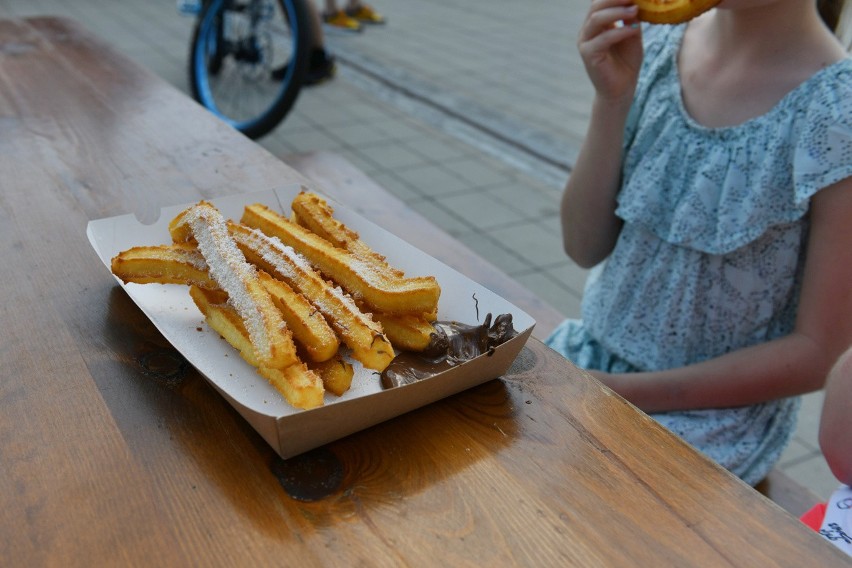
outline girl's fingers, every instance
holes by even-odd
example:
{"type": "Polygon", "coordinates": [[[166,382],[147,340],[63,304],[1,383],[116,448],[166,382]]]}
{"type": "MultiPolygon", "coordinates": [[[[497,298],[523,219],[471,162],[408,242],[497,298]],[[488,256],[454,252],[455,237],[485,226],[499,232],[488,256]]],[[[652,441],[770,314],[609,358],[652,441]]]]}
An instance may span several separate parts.
{"type": "Polygon", "coordinates": [[[599,34],[588,40],[581,42],[579,48],[582,54],[587,56],[595,54],[603,54],[609,51],[612,47],[628,38],[638,35],[641,30],[628,24],[620,27],[613,27],[599,34]]]}
{"type": "MultiPolygon", "coordinates": [[[[587,41],[606,31],[617,27],[619,22],[623,23],[628,22],[635,22],[638,12],[638,7],[630,1],[625,5],[606,6],[590,12],[580,34],[580,41],[587,41]]],[[[605,0],[608,2],[622,2],[622,0],[605,0]]]]}
{"type": "Polygon", "coordinates": [[[587,71],[598,95],[606,98],[621,99],[635,87],[636,77],[642,60],[641,29],[637,23],[638,8],[633,4],[633,0],[594,0],[579,35],[578,49],[587,71]]]}

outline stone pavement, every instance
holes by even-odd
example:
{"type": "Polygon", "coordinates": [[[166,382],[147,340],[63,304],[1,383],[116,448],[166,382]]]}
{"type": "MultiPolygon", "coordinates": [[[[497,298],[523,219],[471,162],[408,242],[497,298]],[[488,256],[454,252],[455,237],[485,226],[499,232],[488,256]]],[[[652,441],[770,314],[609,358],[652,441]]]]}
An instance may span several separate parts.
{"type": "MultiPolygon", "coordinates": [[[[430,0],[375,0],[375,6],[388,17],[388,23],[355,33],[325,28],[326,44],[339,60],[337,79],[302,92],[294,110],[277,130],[258,142],[278,157],[317,149],[338,152],[414,208],[569,316],[578,316],[585,272],[568,260],[560,247],[558,212],[559,195],[585,131],[591,90],[575,48],[576,35],[588,0],[430,0]]],[[[49,14],[74,17],[130,57],[186,92],[186,58],[193,19],[177,14],[174,0],[0,0],[0,17],[49,14]]],[[[816,444],[821,392],[806,396],[796,436],[779,465],[790,476],[824,498],[837,486],[816,444]]]]}

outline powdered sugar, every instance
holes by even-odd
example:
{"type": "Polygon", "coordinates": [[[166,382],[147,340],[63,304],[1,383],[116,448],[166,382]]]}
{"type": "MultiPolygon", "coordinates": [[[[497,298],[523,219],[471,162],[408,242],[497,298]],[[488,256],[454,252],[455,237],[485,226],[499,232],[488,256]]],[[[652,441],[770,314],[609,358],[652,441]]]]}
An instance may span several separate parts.
{"type": "Polygon", "coordinates": [[[267,262],[271,265],[285,278],[292,279],[296,277],[296,268],[302,269],[302,273],[314,270],[305,258],[291,247],[285,244],[277,237],[269,236],[257,229],[250,229],[246,240],[261,256],[267,262]]]}
{"type": "Polygon", "coordinates": [[[229,296],[229,302],[237,311],[245,325],[252,343],[258,352],[259,357],[268,359],[271,355],[270,341],[267,336],[261,311],[249,289],[248,282],[256,278],[256,269],[247,261],[230,236],[223,216],[214,207],[202,203],[192,207],[183,218],[182,222],[189,226],[207,263],[211,276],[229,296]]]}
{"type": "Polygon", "coordinates": [[[310,297],[310,301],[326,316],[332,326],[339,326],[339,315],[341,310],[349,313],[353,319],[358,320],[376,334],[381,334],[381,328],[371,317],[360,310],[351,296],[338,286],[326,286],[321,277],[306,258],[289,245],[285,245],[278,237],[268,235],[260,230],[252,228],[245,232],[241,232],[239,238],[275,270],[277,276],[291,283],[295,289],[310,297]],[[313,293],[307,293],[303,288],[307,286],[313,288],[313,293]]]}

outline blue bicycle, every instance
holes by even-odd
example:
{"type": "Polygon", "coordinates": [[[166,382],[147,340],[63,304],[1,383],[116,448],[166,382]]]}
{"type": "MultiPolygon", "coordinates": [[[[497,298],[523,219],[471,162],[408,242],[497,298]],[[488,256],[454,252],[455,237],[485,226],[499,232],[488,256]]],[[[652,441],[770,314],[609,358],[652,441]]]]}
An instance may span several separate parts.
{"type": "Polygon", "coordinates": [[[197,18],[191,42],[188,68],[190,90],[193,97],[209,110],[251,138],[259,138],[268,133],[282,121],[295,103],[308,68],[312,42],[312,32],[306,0],[202,0],[198,2],[179,2],[179,9],[184,12],[197,12],[197,18]]]}

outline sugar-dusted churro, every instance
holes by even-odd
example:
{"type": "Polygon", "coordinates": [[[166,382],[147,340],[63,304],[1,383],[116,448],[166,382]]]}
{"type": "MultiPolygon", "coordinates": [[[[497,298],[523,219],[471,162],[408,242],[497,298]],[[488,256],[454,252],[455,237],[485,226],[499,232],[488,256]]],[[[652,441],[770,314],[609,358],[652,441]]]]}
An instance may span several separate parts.
{"type": "MultiPolygon", "coordinates": [[[[141,247],[135,247],[119,254],[112,260],[112,272],[125,282],[194,285],[210,290],[221,290],[210,275],[204,258],[194,243],[177,244],[141,247]]],[[[281,314],[295,341],[310,361],[322,362],[331,358],[338,352],[339,341],[335,333],[315,307],[302,295],[292,290],[287,284],[259,271],[257,276],[281,314]]],[[[225,302],[228,296],[221,292],[225,302]]]]}
{"type": "Polygon", "coordinates": [[[352,349],[352,356],[368,368],[380,371],[386,367],[394,357],[394,349],[378,323],[358,309],[354,301],[339,288],[331,285],[318,274],[305,259],[291,247],[285,245],[278,239],[244,225],[229,222],[228,227],[235,242],[250,261],[274,277],[285,282],[302,294],[320,311],[344,343],[352,349]]]}
{"type": "Polygon", "coordinates": [[[328,361],[308,363],[308,367],[318,375],[321,379],[326,391],[339,396],[343,395],[350,388],[354,374],[354,367],[341,356],[339,354],[328,361]]]}
{"type": "Polygon", "coordinates": [[[203,201],[184,211],[172,221],[169,228],[174,239],[194,240],[205,259],[211,276],[228,295],[228,300],[239,315],[248,333],[260,366],[274,368],[285,368],[298,362],[291,333],[284,323],[280,312],[275,306],[269,294],[259,280],[255,267],[249,264],[229,234],[225,221],[221,214],[212,204],[203,201]]]}
{"type": "Polygon", "coordinates": [[[295,291],[286,283],[271,276],[260,269],[257,273],[261,283],[270,295],[275,305],[280,311],[295,340],[303,349],[310,361],[321,362],[329,360],[337,353],[339,346],[339,341],[336,334],[316,307],[303,295],[295,291]]]}
{"type": "Polygon", "coordinates": [[[263,205],[256,204],[245,207],[242,223],[257,228],[269,235],[279,238],[284,244],[292,247],[305,257],[315,267],[342,287],[355,298],[366,303],[373,309],[387,313],[429,313],[436,309],[441,290],[435,278],[430,276],[424,277],[402,278],[376,269],[373,263],[366,262],[348,251],[336,247],[324,239],[263,205]]]}
{"type": "MultiPolygon", "coordinates": [[[[389,265],[384,256],[376,252],[360,239],[360,235],[335,217],[333,208],[320,196],[312,192],[302,191],[292,200],[293,221],[325,239],[335,247],[349,251],[354,256],[372,265],[375,270],[391,275],[395,278],[404,278],[404,272],[389,265]]],[[[437,316],[437,309],[427,314],[417,313],[384,313],[369,306],[362,306],[367,311],[372,312],[374,319],[380,322],[387,337],[396,348],[409,351],[421,351],[429,345],[431,335],[435,330],[431,323],[437,316]]]]}
{"type": "Polygon", "coordinates": [[[197,307],[204,316],[209,326],[217,332],[240,353],[241,357],[256,368],[260,363],[256,355],[247,331],[241,319],[233,307],[227,304],[227,294],[219,290],[213,291],[204,289],[192,284],[189,288],[190,296],[197,307]]]}
{"type": "Polygon", "coordinates": [[[431,336],[435,329],[430,321],[421,315],[415,314],[387,314],[374,312],[372,317],[380,323],[392,345],[398,349],[408,351],[422,351],[428,346],[431,340],[431,336]]]}
{"type": "Polygon", "coordinates": [[[209,274],[208,268],[203,256],[194,245],[185,243],[177,244],[135,247],[121,252],[111,260],[111,271],[125,283],[131,282],[141,284],[155,283],[170,284],[194,284],[211,289],[219,287],[209,274]]]}
{"type": "Polygon", "coordinates": [[[359,234],[334,217],[334,210],[325,199],[314,193],[302,190],[292,201],[293,221],[330,242],[335,247],[349,251],[355,256],[374,265],[378,270],[382,270],[395,277],[400,278],[404,277],[404,272],[388,264],[385,257],[375,251],[360,239],[359,234]]]}
{"type": "Polygon", "coordinates": [[[323,382],[317,374],[309,369],[304,362],[300,361],[283,369],[260,366],[257,371],[262,376],[279,391],[292,406],[302,409],[310,409],[324,405],[324,391],[323,382]]]}
{"type": "Polygon", "coordinates": [[[224,292],[207,290],[194,285],[189,288],[191,298],[204,316],[209,326],[218,333],[251,365],[257,368],[259,374],[268,380],[284,397],[293,407],[304,409],[312,408],[323,405],[323,380],[303,363],[299,361],[283,369],[278,369],[265,366],[258,359],[252,342],[242,320],[233,307],[226,302],[227,296],[224,292]]]}

